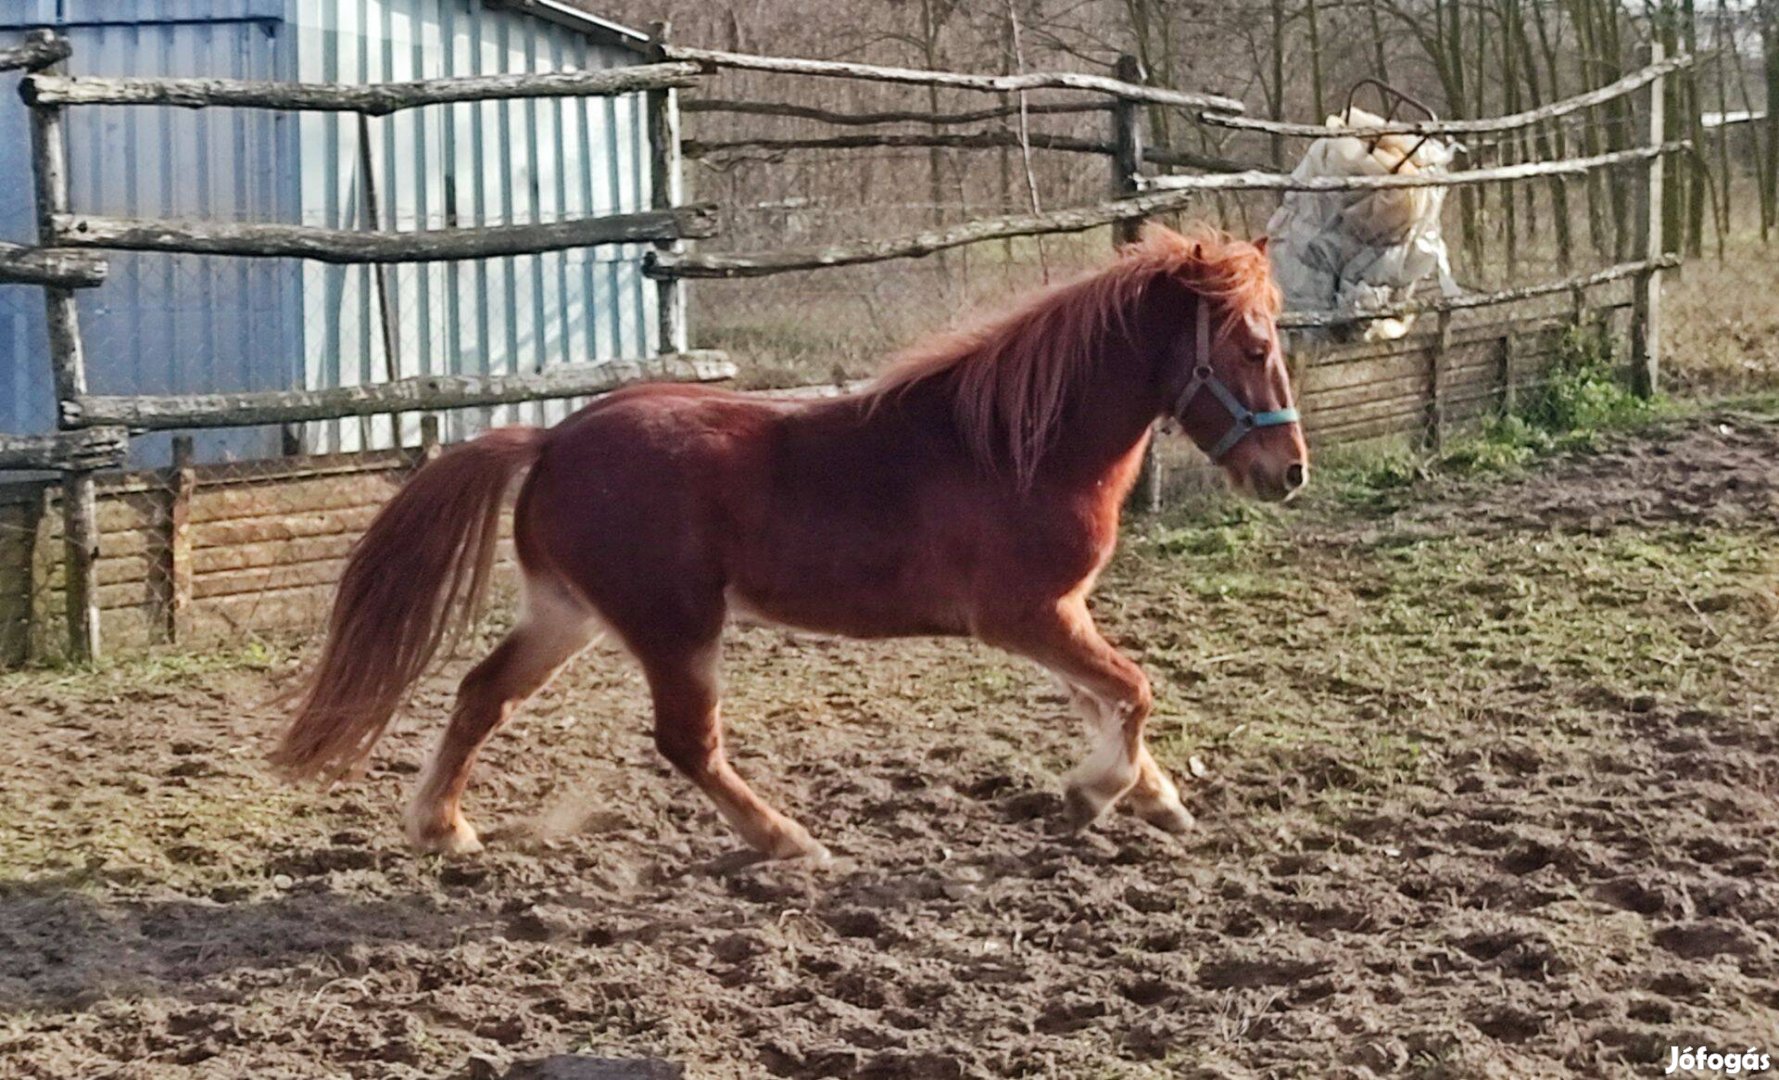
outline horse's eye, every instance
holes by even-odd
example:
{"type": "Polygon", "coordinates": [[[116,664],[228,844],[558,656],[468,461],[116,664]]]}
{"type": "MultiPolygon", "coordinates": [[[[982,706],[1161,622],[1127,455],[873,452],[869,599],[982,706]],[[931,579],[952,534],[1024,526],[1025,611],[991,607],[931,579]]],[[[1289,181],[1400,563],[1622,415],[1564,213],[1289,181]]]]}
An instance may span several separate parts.
{"type": "Polygon", "coordinates": [[[1270,344],[1263,344],[1251,348],[1247,353],[1247,359],[1251,362],[1258,364],[1264,364],[1270,356],[1271,350],[1270,344]]]}

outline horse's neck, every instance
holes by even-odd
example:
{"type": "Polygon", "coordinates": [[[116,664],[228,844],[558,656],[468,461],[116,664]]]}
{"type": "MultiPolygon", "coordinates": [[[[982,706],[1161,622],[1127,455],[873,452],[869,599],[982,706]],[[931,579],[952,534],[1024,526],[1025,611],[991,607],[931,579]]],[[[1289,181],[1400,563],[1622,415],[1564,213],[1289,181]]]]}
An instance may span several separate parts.
{"type": "Polygon", "coordinates": [[[1077,387],[1053,446],[1038,469],[1038,475],[1071,482],[1104,479],[1124,468],[1136,448],[1144,441],[1161,409],[1140,359],[1128,345],[1110,347],[1094,375],[1077,387]]]}

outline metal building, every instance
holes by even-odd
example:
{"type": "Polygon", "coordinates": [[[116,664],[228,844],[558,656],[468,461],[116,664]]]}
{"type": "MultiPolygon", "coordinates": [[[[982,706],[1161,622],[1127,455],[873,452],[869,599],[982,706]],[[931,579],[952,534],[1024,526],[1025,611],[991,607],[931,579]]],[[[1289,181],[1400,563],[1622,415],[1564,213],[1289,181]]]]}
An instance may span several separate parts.
{"type": "MultiPolygon", "coordinates": [[[[92,393],[107,394],[317,388],[428,373],[500,373],[657,352],[656,292],[641,275],[642,248],[635,245],[466,262],[386,267],[342,267],[296,261],[113,252],[108,282],[79,296],[92,393]]],[[[650,205],[648,127],[642,94],[614,98],[548,99],[435,106],[364,120],[354,114],[111,106],[70,108],[67,126],[75,211],[114,216],[295,223],[336,228],[400,230],[533,222],[646,209],[650,205]]],[[[645,36],[549,0],[0,0],[0,46],[14,44],[31,28],[51,26],[70,40],[74,75],[162,75],[357,83],[453,76],[610,68],[642,63],[645,36]]],[[[0,284],[0,430],[32,434],[54,428],[41,289],[0,284]]],[[[198,434],[198,456],[210,460],[391,445],[391,419],[198,434]]],[[[16,197],[0,201],[0,238],[34,243],[27,112],[15,97],[17,75],[0,80],[0,175],[11,179],[16,197]]],[[[452,436],[480,423],[555,420],[570,406],[560,403],[504,407],[454,419],[452,436]]],[[[139,464],[165,461],[163,437],[137,442],[139,464]]]]}

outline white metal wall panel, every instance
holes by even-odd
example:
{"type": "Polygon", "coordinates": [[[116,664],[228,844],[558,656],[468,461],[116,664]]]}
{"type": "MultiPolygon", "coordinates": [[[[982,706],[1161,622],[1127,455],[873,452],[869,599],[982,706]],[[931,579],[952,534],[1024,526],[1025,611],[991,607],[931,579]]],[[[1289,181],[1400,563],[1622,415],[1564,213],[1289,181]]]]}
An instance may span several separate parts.
{"type": "MultiPolygon", "coordinates": [[[[571,216],[648,208],[646,112],[641,94],[617,99],[548,99],[430,107],[370,121],[373,170],[383,228],[399,230],[556,221],[571,216]]],[[[394,374],[534,372],[555,364],[647,355],[655,351],[654,290],[639,272],[645,246],[631,246],[388,269],[399,346],[394,374]]],[[[296,5],[299,79],[348,82],[615,67],[637,62],[636,56],[552,22],[486,7],[480,0],[318,0],[296,5]]],[[[383,329],[374,269],[305,265],[303,276],[304,369],[311,386],[351,385],[384,377],[383,329]]],[[[301,122],[303,222],[337,228],[367,228],[357,119],[349,115],[305,114],[301,122]]],[[[390,444],[395,434],[386,418],[368,422],[311,425],[315,448],[345,450],[390,444]]],[[[551,423],[567,414],[572,402],[499,407],[452,418],[451,438],[488,423],[551,423]]],[[[417,417],[405,420],[404,442],[417,438],[417,417]]]]}

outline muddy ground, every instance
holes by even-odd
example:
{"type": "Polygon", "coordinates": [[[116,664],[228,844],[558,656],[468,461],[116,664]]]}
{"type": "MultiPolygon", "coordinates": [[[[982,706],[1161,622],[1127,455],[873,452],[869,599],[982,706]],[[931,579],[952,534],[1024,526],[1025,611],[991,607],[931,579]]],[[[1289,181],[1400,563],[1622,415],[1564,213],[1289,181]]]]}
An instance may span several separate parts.
{"type": "Polygon", "coordinates": [[[1034,671],[970,643],[842,643],[778,631],[739,631],[726,654],[732,744],[741,770],[836,850],[836,866],[724,868],[736,845],[711,810],[653,756],[639,678],[614,654],[588,656],[490,749],[469,800],[490,850],[460,862],[410,856],[400,845],[397,811],[463,662],[432,680],[365,780],[324,795],[276,786],[259,762],[277,717],[257,704],[288,679],[295,653],[275,648],[0,678],[0,1076],[497,1076],[511,1060],[567,1052],[669,1058],[695,1077],[1657,1076],[1672,1045],[1779,1051],[1779,677],[1779,419],[1723,410],[1546,462],[1521,477],[1433,479],[1381,491],[1348,477],[1287,514],[1224,505],[1133,530],[1096,602],[1100,618],[1155,679],[1157,756],[1183,778],[1200,829],[1179,842],[1123,817],[1079,839],[1049,836],[1060,777],[1082,749],[1064,703],[1034,671]]]}

